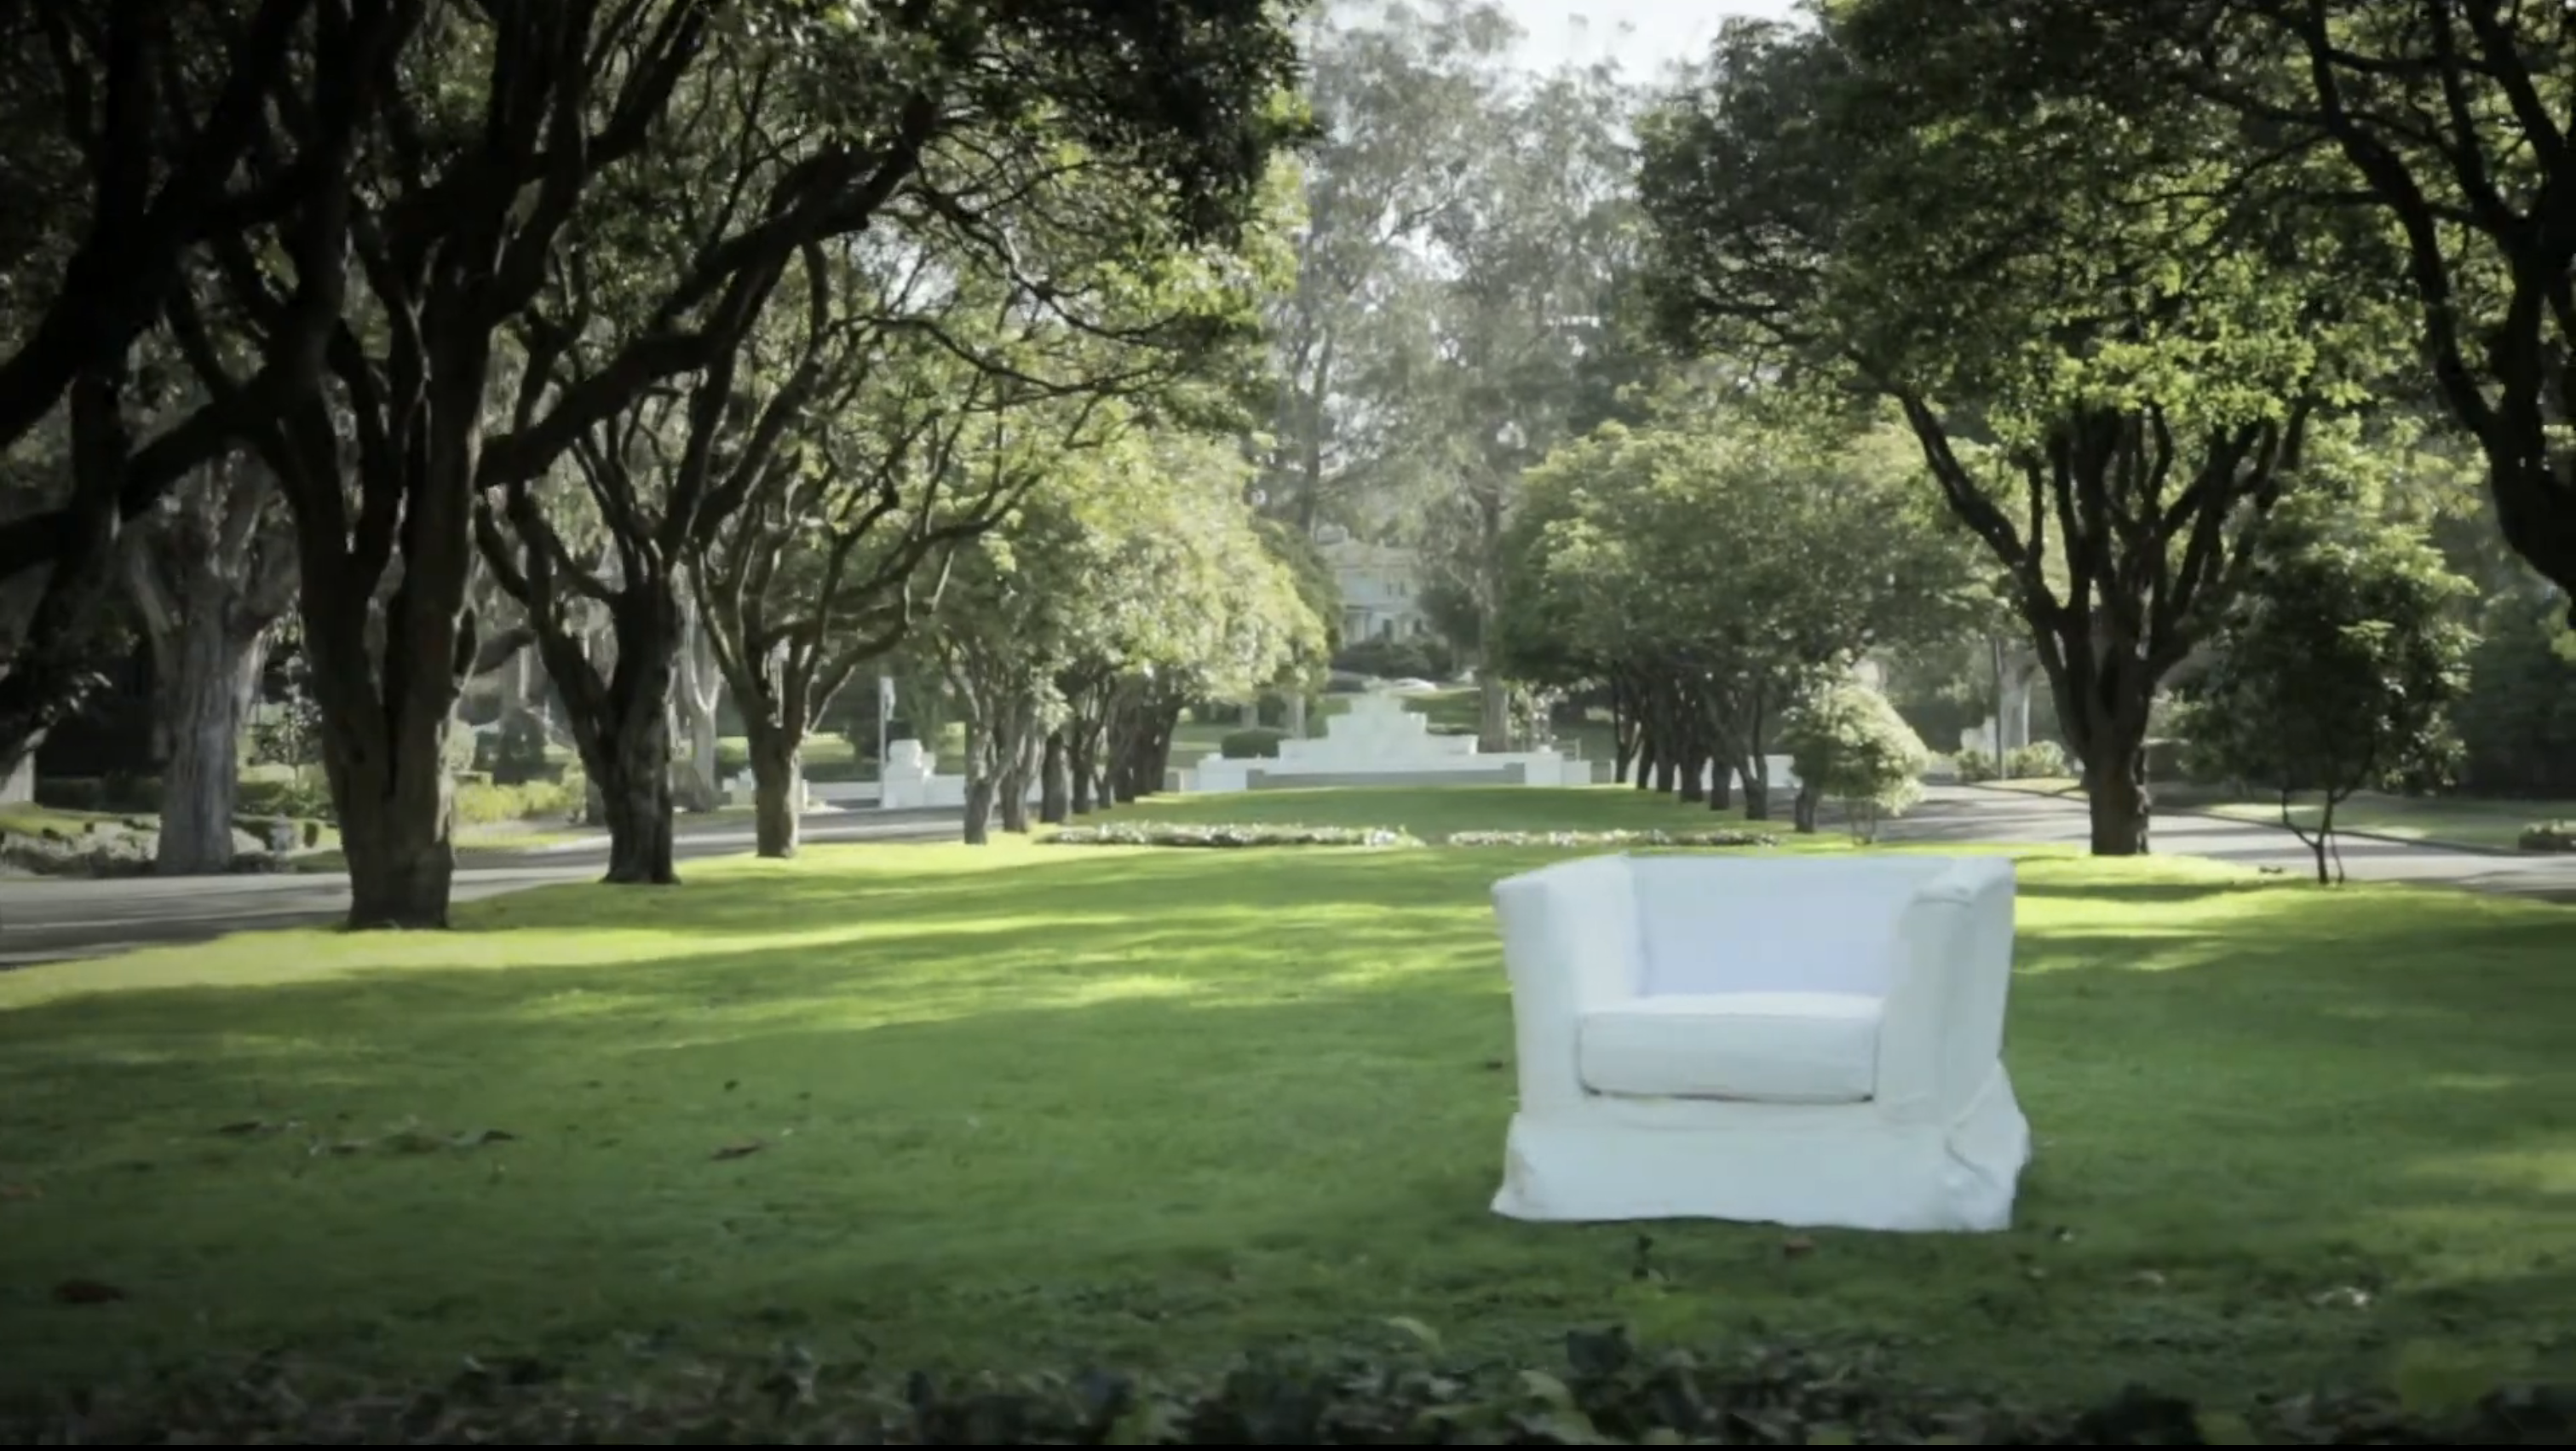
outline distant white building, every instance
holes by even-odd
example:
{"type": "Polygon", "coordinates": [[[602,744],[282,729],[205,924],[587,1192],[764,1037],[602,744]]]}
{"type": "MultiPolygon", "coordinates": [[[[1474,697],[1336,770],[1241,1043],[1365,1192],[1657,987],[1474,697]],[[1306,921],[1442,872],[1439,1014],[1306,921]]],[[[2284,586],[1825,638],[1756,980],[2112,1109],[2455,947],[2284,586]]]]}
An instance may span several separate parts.
{"type": "Polygon", "coordinates": [[[1317,529],[1316,542],[1335,579],[1343,600],[1342,637],[1346,644],[1375,639],[1406,640],[1432,633],[1419,602],[1423,571],[1415,551],[1399,546],[1373,544],[1355,538],[1339,526],[1325,525],[1317,529]]]}

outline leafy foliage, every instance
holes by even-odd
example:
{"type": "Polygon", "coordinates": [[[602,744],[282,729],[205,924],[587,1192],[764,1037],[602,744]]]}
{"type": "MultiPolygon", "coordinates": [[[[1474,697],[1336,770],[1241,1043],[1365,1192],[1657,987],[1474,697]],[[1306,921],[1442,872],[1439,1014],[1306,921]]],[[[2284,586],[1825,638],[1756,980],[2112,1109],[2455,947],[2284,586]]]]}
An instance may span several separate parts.
{"type": "Polygon", "coordinates": [[[2334,806],[2357,789],[2426,787],[2442,783],[2458,751],[2447,714],[2464,690],[2471,635],[2451,615],[2469,588],[2419,536],[2399,526],[2336,519],[2311,506],[2275,516],[2267,551],[2214,639],[2214,660],[2188,684],[2189,736],[2220,771],[2276,790],[2283,802],[2283,824],[2313,843],[2320,881],[2325,880],[2334,806]],[[2319,794],[2324,806],[2313,840],[2290,814],[2290,797],[2303,791],[2319,794]]]}
{"type": "Polygon", "coordinates": [[[1780,739],[1805,790],[1842,801],[1852,836],[1862,842],[1874,841],[1882,818],[1900,814],[1921,799],[1920,775],[1928,762],[1928,751],[1880,691],[1856,682],[1839,682],[1818,692],[1800,707],[1780,739]]]}
{"type": "Polygon", "coordinates": [[[1933,0],[1855,0],[1824,8],[1814,29],[1745,22],[1725,26],[1705,69],[1644,124],[1640,190],[1654,236],[1653,287],[1667,336],[1694,349],[1755,359],[1776,375],[1902,413],[1949,508],[2001,566],[2093,789],[2094,850],[2129,855],[2147,845],[2142,750],[2155,691],[2201,639],[2242,574],[2253,523],[2276,500],[2313,420],[2362,401],[2392,357],[2399,328],[2390,296],[2352,283],[2380,243],[2368,230],[2321,228],[2289,202],[2306,177],[2254,140],[2185,106],[2133,104],[2130,96],[2032,97],[2061,37],[2044,24],[1933,0]]]}
{"type": "Polygon", "coordinates": [[[1251,728],[1229,732],[1220,740],[1220,755],[1228,759],[1265,759],[1279,757],[1283,732],[1266,728],[1251,728]]]}
{"type": "Polygon", "coordinates": [[[2562,1444],[2576,1425],[2576,1391],[2545,1386],[2499,1387],[2460,1410],[2411,1413],[2387,1395],[2289,1397],[2245,1415],[2206,1412],[2186,1401],[2135,1386],[2089,1406],[2030,1408],[1908,1384],[1871,1361],[1784,1345],[1646,1355],[1618,1328],[1569,1332],[1561,1366],[1453,1365],[1430,1328],[1402,1319],[1393,1323],[1425,1348],[1409,1353],[1287,1351],[1240,1358],[1223,1375],[1155,1381],[1109,1371],[889,1379],[822,1362],[796,1345],[767,1358],[708,1363],[629,1391],[577,1385],[535,1359],[472,1360],[441,1384],[409,1387],[332,1383],[281,1359],[101,1392],[67,1405],[0,1409],[0,1442],[45,1444],[696,1444],[1002,1446],[1035,1445],[1836,1445],[2562,1444]]]}

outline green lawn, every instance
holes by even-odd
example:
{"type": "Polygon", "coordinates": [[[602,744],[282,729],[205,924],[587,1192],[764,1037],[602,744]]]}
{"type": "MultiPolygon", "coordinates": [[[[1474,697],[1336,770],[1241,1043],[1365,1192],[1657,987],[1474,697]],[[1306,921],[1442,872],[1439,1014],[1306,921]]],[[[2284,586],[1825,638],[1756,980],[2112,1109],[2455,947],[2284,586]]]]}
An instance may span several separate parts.
{"type": "MultiPolygon", "coordinates": [[[[2458,797],[2420,798],[2358,793],[2337,806],[2337,830],[2489,850],[2515,850],[2522,830],[2532,824],[2576,817],[2576,802],[2458,797]]],[[[2157,805],[2276,825],[2282,820],[2278,800],[2241,797],[2217,787],[2172,783],[2153,787],[2157,805]]],[[[1989,783],[2008,788],[2064,795],[2080,795],[2080,783],[2071,778],[2031,778],[1989,783]]],[[[2303,796],[2292,801],[2293,821],[2313,831],[2321,810],[2312,798],[2303,796]]]]}
{"type": "MultiPolygon", "coordinates": [[[[603,1373],[660,1352],[801,1345],[878,1364],[1192,1364],[1275,1338],[1383,1343],[1411,1316],[1464,1352],[1551,1355],[1563,1329],[1621,1319],[1652,1338],[1787,1334],[1879,1342],[1920,1375],[2076,1397],[2133,1379],[2223,1396],[2379,1373],[2419,1344],[2508,1366],[2565,1329],[2576,1280],[2576,996],[2559,909],[2448,892],[2316,887],[2172,859],[2098,862],[2027,852],[2009,1059],[2040,1142],[2016,1231],[1977,1238],[1815,1233],[1805,1254],[1778,1228],[1686,1224],[1532,1227],[1488,1214],[1511,1097],[1509,1013],[1485,893],[1552,852],[1484,849],[1150,851],[1015,843],[988,847],[823,847],[794,863],[694,864],[684,889],[562,888],[460,907],[454,934],[288,934],[0,974],[0,1386],[121,1369],[138,1356],[275,1347],[359,1369],[447,1374],[461,1355],[530,1352],[603,1373]],[[56,1303],[70,1279],[116,1287],[115,1303],[56,1303]]],[[[1228,803],[1148,803],[1125,814],[1465,827],[1703,822],[1708,816],[1606,790],[1268,793],[1228,803]]]]}

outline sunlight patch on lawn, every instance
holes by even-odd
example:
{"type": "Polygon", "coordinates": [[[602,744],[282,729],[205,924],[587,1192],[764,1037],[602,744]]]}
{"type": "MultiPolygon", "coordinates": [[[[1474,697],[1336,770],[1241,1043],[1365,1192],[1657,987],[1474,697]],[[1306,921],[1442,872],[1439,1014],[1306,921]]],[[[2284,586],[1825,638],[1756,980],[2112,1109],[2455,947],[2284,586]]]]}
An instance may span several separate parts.
{"type": "Polygon", "coordinates": [[[2415,1177],[2500,1193],[2534,1195],[2570,1199],[2565,1209],[2576,1210],[2576,1142],[2562,1138],[2560,1142],[2507,1149],[2448,1155],[2416,1163],[2410,1171],[2415,1177]]]}

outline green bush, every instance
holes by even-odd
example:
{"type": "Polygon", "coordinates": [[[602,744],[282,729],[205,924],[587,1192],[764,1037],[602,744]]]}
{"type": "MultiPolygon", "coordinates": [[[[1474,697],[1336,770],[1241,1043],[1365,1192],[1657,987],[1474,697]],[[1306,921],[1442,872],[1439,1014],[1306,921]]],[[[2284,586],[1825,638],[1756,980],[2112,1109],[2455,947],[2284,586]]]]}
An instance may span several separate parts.
{"type": "Polygon", "coordinates": [[[2013,749],[2005,755],[2006,775],[2018,779],[2063,777],[2076,774],[2066,752],[2057,741],[2042,739],[2013,749]]]}
{"type": "Polygon", "coordinates": [[[39,805],[58,810],[80,812],[94,812],[103,810],[104,784],[100,779],[92,777],[39,777],[34,794],[39,805]]]}
{"type": "Polygon", "coordinates": [[[1230,732],[1220,739],[1220,753],[1226,759],[1251,759],[1276,758],[1280,753],[1280,743],[1285,738],[1281,731],[1265,728],[1248,728],[1230,732]]]}
{"type": "Polygon", "coordinates": [[[497,785],[516,785],[545,778],[552,773],[546,733],[543,724],[535,715],[522,711],[506,714],[495,731],[478,735],[473,769],[486,772],[497,785]]]}
{"type": "Polygon", "coordinates": [[[1922,798],[1920,779],[1930,755],[1913,730],[1879,691],[1848,681],[1827,687],[1797,712],[1780,740],[1802,785],[1800,827],[1813,829],[1806,803],[1823,796],[1843,801],[1850,833],[1863,843],[1875,839],[1881,817],[1899,814],[1922,798]]]}
{"type": "Polygon", "coordinates": [[[476,768],[477,738],[472,728],[460,720],[451,719],[445,727],[440,739],[440,767],[452,778],[476,768]]]}
{"type": "Polygon", "coordinates": [[[1959,782],[1973,784],[1996,780],[2000,774],[1997,764],[1992,755],[1973,749],[1962,749],[1953,756],[1954,771],[1959,782]]]}
{"type": "Polygon", "coordinates": [[[110,771],[101,781],[101,804],[97,809],[112,812],[157,815],[162,807],[163,785],[158,776],[140,772],[110,771]]]}
{"type": "Polygon", "coordinates": [[[55,1397],[29,1397],[0,1407],[0,1443],[39,1445],[257,1444],[370,1445],[1426,1445],[2565,1445],[2576,1416],[2576,1393],[2554,1385],[2507,1385],[2473,1400],[2338,1393],[2278,1397],[2231,1413],[2135,1385],[2090,1403],[2038,1405],[1904,1380],[1867,1355],[1779,1344],[1646,1351],[1619,1328],[1570,1331],[1549,1364],[1455,1356],[1431,1328],[1399,1320],[1413,1347],[1288,1348],[1238,1357],[1219,1374],[1140,1377],[1098,1368],[1070,1374],[1017,1369],[946,1377],[823,1360],[792,1344],[766,1356],[670,1357],[615,1384],[571,1375],[532,1359],[467,1360],[461,1372],[409,1384],[330,1375],[287,1355],[231,1358],[55,1397]]]}
{"type": "Polygon", "coordinates": [[[244,779],[236,785],[236,810],[245,816],[330,819],[333,811],[326,778],[320,768],[304,767],[283,778],[272,776],[244,779]]]}
{"type": "Polygon", "coordinates": [[[2519,835],[2517,846],[2523,851],[2556,853],[2576,851],[2576,825],[2562,820],[2526,826],[2519,835]]]}
{"type": "Polygon", "coordinates": [[[582,805],[582,788],[576,780],[569,789],[563,781],[535,781],[509,785],[462,781],[455,791],[455,817],[459,824],[489,825],[535,819],[565,819],[578,814],[582,805]]]}
{"type": "Polygon", "coordinates": [[[815,783],[836,782],[865,782],[879,779],[879,764],[872,759],[846,759],[808,760],[801,766],[801,774],[806,781],[815,783]]]}
{"type": "Polygon", "coordinates": [[[1418,678],[1436,681],[1447,680],[1455,673],[1454,655],[1445,644],[1435,639],[1421,638],[1409,640],[1369,640],[1347,646],[1330,660],[1333,670],[1385,678],[1418,678]]]}

